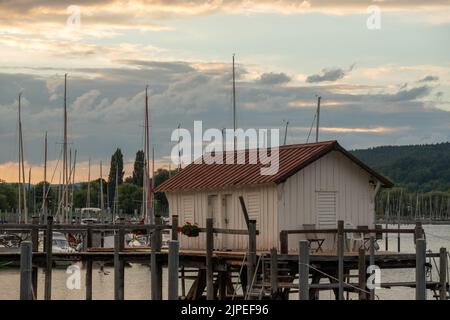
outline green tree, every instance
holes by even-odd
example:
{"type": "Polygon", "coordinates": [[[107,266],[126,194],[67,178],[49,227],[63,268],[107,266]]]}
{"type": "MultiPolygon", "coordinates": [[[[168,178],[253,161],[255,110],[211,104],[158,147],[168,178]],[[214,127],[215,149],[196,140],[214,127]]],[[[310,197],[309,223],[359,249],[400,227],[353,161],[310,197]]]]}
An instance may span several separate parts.
{"type": "Polygon", "coordinates": [[[123,178],[124,174],[123,167],[123,155],[120,148],[118,148],[112,156],[111,158],[110,169],[108,180],[109,196],[109,202],[111,207],[114,200],[116,182],[116,178],[117,176],[118,183],[120,186],[123,182],[123,178]]]}
{"type": "Polygon", "coordinates": [[[135,185],[142,186],[143,184],[144,171],[145,161],[145,156],[143,151],[142,150],[138,150],[136,154],[134,165],[134,168],[132,176],[132,181],[135,185]]]}
{"type": "Polygon", "coordinates": [[[124,183],[119,186],[119,206],[123,211],[124,214],[133,214],[135,210],[140,211],[142,200],[142,188],[134,184],[124,183]]]}

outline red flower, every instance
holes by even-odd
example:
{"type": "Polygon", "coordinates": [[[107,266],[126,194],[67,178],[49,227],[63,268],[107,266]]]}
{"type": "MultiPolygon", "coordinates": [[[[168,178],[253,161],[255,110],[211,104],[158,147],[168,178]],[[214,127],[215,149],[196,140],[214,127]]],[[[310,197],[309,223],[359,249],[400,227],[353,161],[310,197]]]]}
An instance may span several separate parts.
{"type": "Polygon", "coordinates": [[[188,230],[190,229],[186,230],[185,234],[188,236],[190,235],[190,230],[188,230]]]}
{"type": "Polygon", "coordinates": [[[177,232],[180,233],[182,232],[182,227],[177,227],[177,232]]]}

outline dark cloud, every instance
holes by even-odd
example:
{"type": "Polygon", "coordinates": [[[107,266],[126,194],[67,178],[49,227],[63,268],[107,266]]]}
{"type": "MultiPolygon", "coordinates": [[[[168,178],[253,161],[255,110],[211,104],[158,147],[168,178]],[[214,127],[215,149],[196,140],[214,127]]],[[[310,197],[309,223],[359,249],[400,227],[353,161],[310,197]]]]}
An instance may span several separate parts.
{"type": "Polygon", "coordinates": [[[346,70],[339,68],[322,69],[322,70],[321,74],[317,74],[311,75],[307,77],[306,82],[311,83],[334,81],[341,79],[348,73],[353,70],[354,66],[354,64],[350,66],[348,70],[346,70]]]}
{"type": "MultiPolygon", "coordinates": [[[[144,95],[145,84],[149,84],[149,103],[151,112],[153,141],[157,159],[169,155],[173,144],[170,140],[172,130],[181,122],[182,126],[192,130],[193,120],[202,120],[204,128],[216,128],[231,127],[231,71],[228,65],[204,65],[200,68],[187,62],[164,62],[135,62],[131,68],[76,69],[69,76],[69,135],[72,148],[77,148],[80,162],[90,157],[95,161],[100,159],[107,160],[116,147],[121,147],[127,159],[132,159],[137,149],[142,147],[144,95]]],[[[322,104],[321,123],[326,127],[388,127],[396,130],[385,133],[342,133],[322,132],[321,139],[339,139],[346,147],[360,147],[379,144],[411,143],[450,140],[450,113],[424,104],[423,97],[429,96],[434,87],[424,86],[400,89],[396,92],[390,93],[377,89],[377,93],[366,93],[375,90],[368,88],[364,93],[356,84],[354,93],[350,85],[343,90],[335,90],[336,84],[321,86],[322,104]]],[[[0,74],[0,163],[16,159],[17,94],[20,87],[24,89],[23,127],[27,160],[39,164],[42,160],[42,139],[44,131],[49,131],[52,158],[57,157],[62,135],[62,86],[49,85],[50,82],[62,80],[62,72],[57,76],[48,77],[24,74],[0,74]],[[50,99],[53,93],[58,98],[50,99]]],[[[267,73],[256,81],[245,81],[243,77],[237,84],[237,126],[263,128],[281,127],[283,119],[288,119],[293,127],[309,128],[314,114],[315,95],[318,91],[318,86],[284,85],[282,73],[267,73]],[[295,107],[295,101],[310,101],[310,107],[295,107]],[[261,78],[272,85],[260,85],[261,78]]],[[[293,130],[289,135],[288,142],[304,142],[307,132],[293,130]]]]}
{"type": "Polygon", "coordinates": [[[267,85],[279,84],[286,83],[291,81],[291,78],[284,73],[274,73],[270,72],[272,73],[266,73],[262,74],[258,80],[255,82],[267,85]]]}
{"type": "Polygon", "coordinates": [[[430,75],[429,75],[425,77],[418,81],[421,82],[429,82],[438,81],[439,79],[439,77],[430,75]]]}

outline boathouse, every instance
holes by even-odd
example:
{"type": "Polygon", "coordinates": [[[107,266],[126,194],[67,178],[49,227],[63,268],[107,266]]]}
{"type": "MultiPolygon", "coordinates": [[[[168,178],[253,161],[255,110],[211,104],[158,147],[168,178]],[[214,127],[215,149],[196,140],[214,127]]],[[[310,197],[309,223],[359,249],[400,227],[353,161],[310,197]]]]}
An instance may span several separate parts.
{"type": "MultiPolygon", "coordinates": [[[[365,226],[374,227],[375,213],[375,196],[381,187],[392,187],[391,182],[352,155],[335,141],[326,141],[317,143],[288,145],[279,147],[279,171],[272,175],[262,175],[260,169],[264,164],[204,164],[191,163],[179,173],[160,185],[155,192],[165,192],[168,200],[170,217],[178,214],[180,225],[189,222],[205,228],[206,218],[214,218],[215,228],[238,229],[246,229],[245,219],[240,205],[239,196],[243,196],[250,220],[255,218],[259,232],[257,239],[257,250],[269,250],[273,247],[280,248],[279,235],[281,230],[305,228],[305,225],[313,226],[320,233],[320,228],[336,228],[337,220],[344,220],[347,226],[365,226]]],[[[248,237],[239,235],[215,234],[214,248],[218,250],[246,250],[248,245],[248,237]]],[[[201,233],[199,237],[180,236],[180,247],[184,249],[205,249],[205,234],[201,233]]],[[[305,236],[292,236],[289,251],[295,251],[298,244],[297,240],[305,236]]],[[[333,248],[335,241],[331,236],[325,236],[324,248],[333,248]]]]}

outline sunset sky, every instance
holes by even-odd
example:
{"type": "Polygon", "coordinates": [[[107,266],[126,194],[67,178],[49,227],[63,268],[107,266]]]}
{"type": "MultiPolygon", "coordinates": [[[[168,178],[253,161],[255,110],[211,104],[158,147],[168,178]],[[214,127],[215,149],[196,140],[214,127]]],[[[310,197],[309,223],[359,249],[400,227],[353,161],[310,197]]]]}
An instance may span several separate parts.
{"type": "Polygon", "coordinates": [[[179,123],[191,130],[194,120],[203,120],[203,126],[217,128],[232,127],[231,60],[234,52],[237,60],[237,123],[242,128],[283,128],[283,120],[289,120],[288,143],[305,143],[315,113],[316,95],[322,96],[321,140],[337,139],[347,149],[387,145],[421,144],[450,141],[450,1],[387,0],[371,1],[349,0],[272,1],[220,0],[162,1],[66,0],[0,0],[0,180],[17,181],[17,95],[23,90],[23,127],[26,168],[32,167],[33,181],[41,181],[42,175],[44,133],[48,130],[50,174],[56,164],[61,148],[63,121],[63,74],[68,73],[69,146],[78,151],[77,180],[86,179],[88,158],[93,160],[92,176],[98,175],[98,162],[103,159],[105,178],[111,155],[118,146],[125,155],[126,174],[130,174],[135,152],[143,146],[144,89],[148,84],[152,126],[152,137],[157,165],[168,167],[171,146],[170,135],[179,123]],[[366,24],[372,13],[367,7],[375,5],[380,9],[380,29],[369,29],[366,24]],[[79,29],[76,23],[77,8],[81,11],[79,29]]]}

